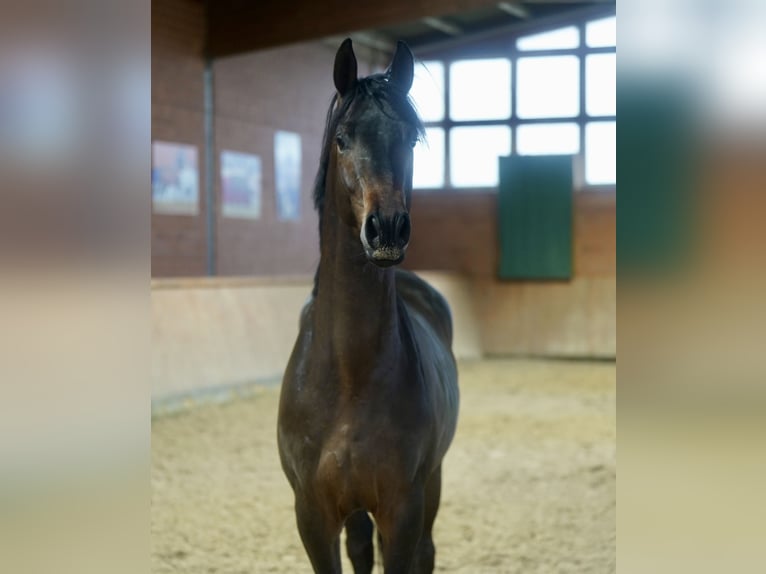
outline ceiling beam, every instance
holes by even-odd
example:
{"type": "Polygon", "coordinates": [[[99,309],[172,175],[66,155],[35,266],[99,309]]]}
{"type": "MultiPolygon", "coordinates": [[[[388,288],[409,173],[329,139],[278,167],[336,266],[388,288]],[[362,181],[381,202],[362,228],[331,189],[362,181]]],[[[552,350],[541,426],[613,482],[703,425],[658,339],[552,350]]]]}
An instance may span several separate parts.
{"type": "Polygon", "coordinates": [[[422,22],[428,26],[436,30],[451,36],[458,36],[463,33],[460,27],[459,27],[440,18],[432,17],[427,17],[422,19],[422,22]]]}
{"type": "Polygon", "coordinates": [[[599,2],[595,2],[585,7],[571,9],[547,16],[512,22],[464,35],[458,38],[451,38],[435,41],[428,41],[421,43],[411,43],[410,47],[422,58],[427,56],[440,57],[450,54],[457,54],[484,45],[489,51],[493,50],[492,44],[505,45],[509,36],[515,37],[520,35],[541,32],[560,26],[570,24],[573,19],[585,19],[605,17],[615,15],[617,6],[613,3],[599,2]]]}
{"type": "Polygon", "coordinates": [[[356,32],[344,35],[332,35],[322,40],[337,49],[345,38],[350,38],[355,46],[363,46],[372,50],[388,53],[393,53],[395,49],[395,42],[379,34],[371,32],[356,32]]]}
{"type": "Polygon", "coordinates": [[[333,52],[337,50],[345,38],[349,37],[352,40],[355,54],[359,61],[363,61],[370,65],[377,65],[384,66],[394,52],[396,45],[394,41],[380,33],[374,32],[361,32],[348,34],[328,36],[319,41],[333,52]]]}
{"type": "Polygon", "coordinates": [[[527,19],[530,15],[529,10],[520,3],[518,2],[500,2],[496,5],[500,10],[510,15],[520,19],[527,19]]]}

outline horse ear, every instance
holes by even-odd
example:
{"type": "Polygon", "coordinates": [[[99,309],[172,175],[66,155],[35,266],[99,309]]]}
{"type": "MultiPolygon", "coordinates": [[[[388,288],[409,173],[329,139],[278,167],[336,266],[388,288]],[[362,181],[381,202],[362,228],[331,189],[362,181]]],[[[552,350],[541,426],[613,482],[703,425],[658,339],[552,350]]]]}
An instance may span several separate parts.
{"type": "Polygon", "coordinates": [[[350,38],[346,38],[339,48],[336,54],[334,66],[334,83],[338,94],[342,97],[348,93],[354,86],[357,80],[357,63],[352,46],[352,42],[350,38]]]}
{"type": "Polygon", "coordinates": [[[406,93],[408,93],[413,83],[414,69],[414,58],[407,44],[402,41],[398,41],[395,53],[392,61],[387,73],[388,73],[391,82],[395,84],[406,93]]]}

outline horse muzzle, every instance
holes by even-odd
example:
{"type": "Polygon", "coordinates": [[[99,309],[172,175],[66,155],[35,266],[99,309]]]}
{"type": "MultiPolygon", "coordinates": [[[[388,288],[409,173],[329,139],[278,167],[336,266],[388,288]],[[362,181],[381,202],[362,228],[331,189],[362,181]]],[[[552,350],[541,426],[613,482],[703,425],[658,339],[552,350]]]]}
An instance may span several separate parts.
{"type": "Polygon", "coordinates": [[[361,239],[367,257],[369,261],[381,267],[388,267],[402,262],[408,245],[411,231],[411,225],[409,215],[405,212],[396,213],[391,216],[384,216],[377,212],[367,216],[361,232],[361,239]]]}

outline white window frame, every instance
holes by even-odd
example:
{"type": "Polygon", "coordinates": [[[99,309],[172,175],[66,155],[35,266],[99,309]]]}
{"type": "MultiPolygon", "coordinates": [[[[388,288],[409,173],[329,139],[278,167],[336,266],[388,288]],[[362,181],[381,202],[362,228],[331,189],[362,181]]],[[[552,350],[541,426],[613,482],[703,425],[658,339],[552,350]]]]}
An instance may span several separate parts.
{"type": "Polygon", "coordinates": [[[418,192],[427,192],[431,189],[463,190],[478,189],[491,190],[495,187],[479,188],[453,187],[450,177],[450,132],[453,127],[507,125],[511,130],[511,155],[518,153],[517,139],[518,127],[522,125],[568,123],[576,123],[579,127],[579,152],[574,156],[573,175],[575,190],[614,190],[617,184],[588,184],[585,180],[585,139],[586,125],[592,122],[601,122],[616,121],[616,115],[591,116],[586,113],[586,60],[588,55],[597,54],[616,54],[616,46],[600,47],[588,47],[586,43],[586,29],[587,23],[616,15],[613,12],[599,15],[588,14],[575,17],[570,21],[561,21],[551,25],[514,34],[505,43],[508,49],[498,50],[482,51],[480,55],[463,57],[459,57],[459,50],[449,57],[425,56],[424,60],[441,62],[444,67],[444,105],[445,115],[443,120],[426,122],[426,127],[442,128],[445,134],[444,165],[444,186],[439,188],[416,188],[418,192]],[[521,119],[517,116],[518,89],[517,74],[519,58],[539,56],[559,56],[562,55],[573,55],[578,57],[579,69],[579,91],[580,107],[579,114],[572,117],[521,119]],[[511,64],[511,117],[503,120],[471,120],[461,121],[453,120],[449,114],[449,105],[450,67],[453,62],[488,58],[508,58],[511,64]],[[580,35],[579,47],[566,49],[536,50],[519,51],[515,45],[518,38],[549,31],[573,25],[578,28],[580,35]]]}

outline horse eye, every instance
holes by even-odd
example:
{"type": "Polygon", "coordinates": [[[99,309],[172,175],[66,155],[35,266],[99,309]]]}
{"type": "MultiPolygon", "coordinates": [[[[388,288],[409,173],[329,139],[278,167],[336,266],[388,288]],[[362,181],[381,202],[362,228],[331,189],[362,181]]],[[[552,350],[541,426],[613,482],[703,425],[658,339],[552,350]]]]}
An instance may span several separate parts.
{"type": "Polygon", "coordinates": [[[411,147],[413,148],[417,145],[418,141],[418,139],[417,138],[413,138],[410,142],[411,147]]]}
{"type": "Polygon", "coordinates": [[[336,142],[338,149],[342,152],[346,150],[347,148],[347,143],[345,139],[340,135],[336,135],[336,142]]]}

